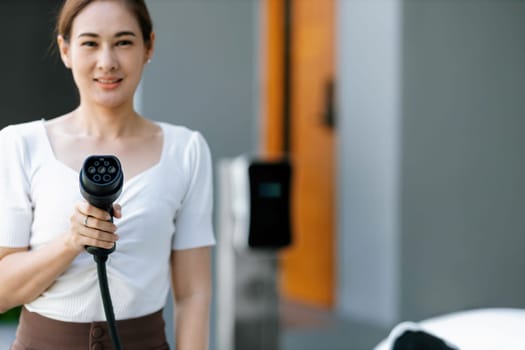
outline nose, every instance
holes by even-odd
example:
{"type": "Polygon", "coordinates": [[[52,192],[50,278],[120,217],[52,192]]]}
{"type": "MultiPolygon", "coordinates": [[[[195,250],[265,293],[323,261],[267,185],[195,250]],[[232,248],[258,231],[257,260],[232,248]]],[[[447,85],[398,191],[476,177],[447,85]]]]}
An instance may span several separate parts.
{"type": "Polygon", "coordinates": [[[118,69],[118,60],[116,55],[112,48],[106,46],[101,50],[98,59],[97,68],[102,71],[105,72],[114,71],[118,69]]]}

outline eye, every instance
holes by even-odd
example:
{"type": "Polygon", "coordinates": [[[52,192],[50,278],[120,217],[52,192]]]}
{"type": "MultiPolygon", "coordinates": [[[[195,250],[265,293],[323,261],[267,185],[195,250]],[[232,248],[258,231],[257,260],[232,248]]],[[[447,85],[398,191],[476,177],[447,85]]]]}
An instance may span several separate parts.
{"type": "Polygon", "coordinates": [[[116,46],[128,46],[133,44],[134,43],[130,40],[121,40],[116,43],[116,46]]]}
{"type": "Polygon", "coordinates": [[[94,41],[86,41],[81,43],[81,46],[92,47],[96,47],[97,45],[98,44],[94,41]]]}

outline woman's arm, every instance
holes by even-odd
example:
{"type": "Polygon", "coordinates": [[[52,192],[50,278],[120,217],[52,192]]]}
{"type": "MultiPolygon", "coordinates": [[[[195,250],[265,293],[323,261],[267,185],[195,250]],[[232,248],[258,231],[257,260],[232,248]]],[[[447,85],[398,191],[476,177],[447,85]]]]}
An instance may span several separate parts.
{"type": "Polygon", "coordinates": [[[66,245],[63,238],[61,238],[36,251],[29,251],[28,248],[6,248],[0,247],[0,313],[4,312],[16,306],[27,303],[35,299],[40,295],[63,273],[78,254],[77,252],[66,245]]]}
{"type": "MultiPolygon", "coordinates": [[[[58,277],[69,267],[72,262],[84,249],[85,244],[110,249],[118,238],[114,233],[116,229],[115,225],[107,221],[107,213],[84,202],[80,202],[70,219],[71,225],[68,233],[61,236],[40,249],[34,250],[28,250],[28,248],[12,248],[0,247],[0,314],[16,306],[30,302],[35,299],[51,286],[58,277]],[[89,227],[83,226],[83,221],[86,215],[90,216],[88,223],[89,227]]],[[[116,206],[115,216],[120,217],[120,207],[116,206]]]]}
{"type": "Polygon", "coordinates": [[[182,350],[208,350],[209,328],[209,317],[211,298],[211,247],[203,247],[183,250],[172,250],[171,259],[172,282],[175,304],[175,320],[176,348],[182,350]]]}

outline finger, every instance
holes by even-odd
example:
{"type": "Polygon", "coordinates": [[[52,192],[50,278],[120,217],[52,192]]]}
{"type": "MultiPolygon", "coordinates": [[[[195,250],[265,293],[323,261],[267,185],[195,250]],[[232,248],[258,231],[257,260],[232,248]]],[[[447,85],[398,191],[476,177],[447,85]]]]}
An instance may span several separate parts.
{"type": "Polygon", "coordinates": [[[72,223],[70,233],[71,231],[71,235],[70,242],[72,242],[74,246],[81,250],[87,245],[109,249],[113,248],[114,243],[119,239],[119,236],[116,234],[99,230],[84,226],[83,224],[79,222],[77,216],[73,215],[71,218],[72,223]]]}
{"type": "Polygon", "coordinates": [[[107,249],[111,249],[113,248],[115,244],[114,242],[110,242],[102,241],[87,237],[83,237],[85,238],[82,241],[82,245],[85,246],[89,246],[102,248],[107,249]]]}
{"type": "Polygon", "coordinates": [[[86,215],[76,210],[71,219],[71,224],[75,227],[86,227],[110,233],[116,232],[117,228],[115,224],[110,221],[102,220],[92,216],[86,215]]]}
{"type": "Polygon", "coordinates": [[[115,233],[117,229],[117,226],[113,223],[111,221],[101,220],[94,217],[88,216],[88,219],[84,221],[86,221],[86,227],[110,233],[115,233]]]}
{"type": "Polygon", "coordinates": [[[83,201],[78,203],[76,208],[81,214],[97,218],[101,220],[109,220],[111,219],[111,215],[106,211],[96,207],[92,205],[87,202],[83,201]]]}
{"type": "Polygon", "coordinates": [[[80,213],[81,221],[82,226],[88,227],[89,228],[107,232],[110,233],[115,233],[117,229],[117,227],[112,221],[102,220],[96,217],[87,215],[85,217],[84,215],[80,213]]]}
{"type": "Polygon", "coordinates": [[[89,222],[89,217],[86,215],[77,210],[75,210],[71,216],[70,219],[70,223],[71,227],[77,229],[80,227],[86,226],[84,224],[89,222]]]}
{"type": "Polygon", "coordinates": [[[79,235],[85,237],[86,239],[93,240],[105,243],[112,243],[116,242],[119,238],[118,234],[112,233],[111,233],[87,227],[82,226],[77,231],[79,235]]]}

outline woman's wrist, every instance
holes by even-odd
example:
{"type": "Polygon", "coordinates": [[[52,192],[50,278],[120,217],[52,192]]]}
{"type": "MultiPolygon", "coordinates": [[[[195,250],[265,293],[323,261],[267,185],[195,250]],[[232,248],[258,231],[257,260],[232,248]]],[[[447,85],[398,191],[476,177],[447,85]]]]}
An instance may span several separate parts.
{"type": "Polygon", "coordinates": [[[84,247],[79,245],[75,243],[70,234],[63,234],[61,238],[60,242],[63,248],[66,253],[73,254],[76,256],[80,254],[84,249],[84,247]]]}

